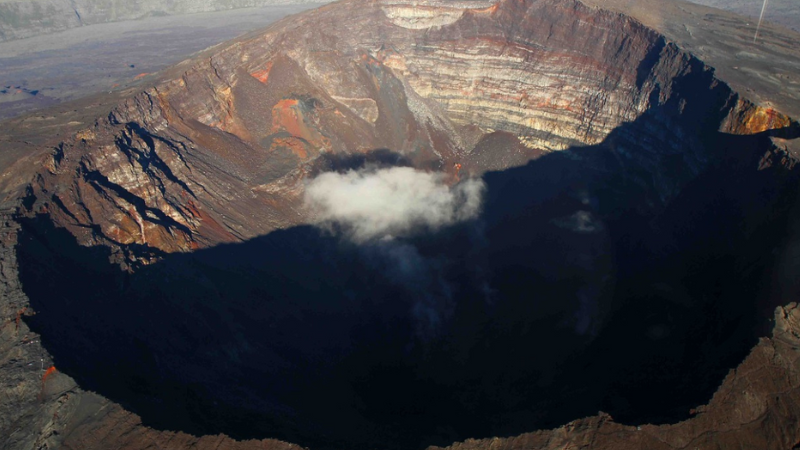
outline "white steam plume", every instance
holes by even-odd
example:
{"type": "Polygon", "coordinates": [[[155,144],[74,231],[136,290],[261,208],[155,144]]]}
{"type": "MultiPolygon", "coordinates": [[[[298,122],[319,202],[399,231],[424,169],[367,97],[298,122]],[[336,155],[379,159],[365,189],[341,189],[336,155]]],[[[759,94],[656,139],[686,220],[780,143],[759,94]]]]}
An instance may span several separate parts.
{"type": "Polygon", "coordinates": [[[480,180],[467,180],[451,187],[445,183],[443,174],[425,172],[406,167],[395,167],[386,169],[365,169],[343,173],[325,172],[309,182],[305,193],[306,206],[310,208],[318,225],[327,226],[339,226],[356,244],[382,239],[407,236],[422,230],[434,230],[476,217],[480,210],[485,184],[480,180]]]}

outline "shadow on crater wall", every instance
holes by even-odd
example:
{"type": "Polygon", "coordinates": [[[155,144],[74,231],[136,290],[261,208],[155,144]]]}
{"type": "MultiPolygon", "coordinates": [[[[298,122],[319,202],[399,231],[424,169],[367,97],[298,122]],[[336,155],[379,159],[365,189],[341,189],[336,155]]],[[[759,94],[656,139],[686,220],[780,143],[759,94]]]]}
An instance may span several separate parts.
{"type": "Polygon", "coordinates": [[[248,241],[167,257],[130,275],[109,264],[106,249],[80,247],[73,237],[41,216],[24,222],[18,250],[22,283],[37,315],[27,319],[64,373],[141,416],[146,425],[196,434],[225,433],[236,438],[278,438],[316,449],[369,448],[411,449],[473,437],[512,435],[607,411],[618,421],[635,423],[685,420],[690,409],[707,401],[728,370],[738,364],[764,329],[767,308],[765,286],[774,248],[782,242],[787,212],[797,186],[796,175],[775,167],[756,172],[755,148],[766,148],[767,136],[707,135],[699,145],[712,146],[719,157],[699,175],[691,174],[692,162],[680,155],[659,159],[663,180],[645,170],[652,155],[630,143],[648,127],[650,116],[616,130],[603,144],[546,155],[519,168],[485,174],[487,195],[484,213],[478,220],[423,237],[357,247],[310,227],[295,227],[248,241]],[[677,197],[664,204],[664,193],[674,192],[681,186],[677,197]]]}

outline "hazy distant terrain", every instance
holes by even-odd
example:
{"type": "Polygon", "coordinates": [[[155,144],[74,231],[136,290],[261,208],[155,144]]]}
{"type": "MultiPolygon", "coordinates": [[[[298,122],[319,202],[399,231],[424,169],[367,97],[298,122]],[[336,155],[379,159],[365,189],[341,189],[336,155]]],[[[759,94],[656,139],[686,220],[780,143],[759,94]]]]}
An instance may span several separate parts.
{"type": "MultiPolygon", "coordinates": [[[[796,31],[800,32],[800,1],[796,0],[769,0],[765,14],[765,19],[774,23],[783,25],[796,31]]],[[[721,9],[756,18],[760,15],[763,3],[761,0],[689,0],[691,2],[721,9]]]]}
{"type": "MultiPolygon", "coordinates": [[[[41,35],[88,25],[170,15],[176,15],[272,5],[306,3],[322,3],[315,0],[173,0],[166,2],[154,0],[0,0],[0,41],[5,41],[41,35]]],[[[770,0],[765,19],[800,31],[800,0],[770,0]]],[[[758,17],[762,4],[762,0],[688,0],[693,2],[751,16],[758,17]]]]}
{"type": "MultiPolygon", "coordinates": [[[[0,0],[0,119],[9,118],[37,109],[99,92],[120,88],[135,82],[145,74],[150,74],[182,60],[193,53],[246,32],[263,27],[285,16],[321,5],[328,1],[290,0],[177,0],[162,2],[151,0],[126,1],[118,0],[0,0]]],[[[800,31],[800,0],[769,0],[766,19],[800,31]]],[[[761,0],[692,0],[696,3],[757,17],[762,5],[761,0]]]]}
{"type": "Polygon", "coordinates": [[[261,28],[288,15],[319,6],[321,3],[304,3],[175,16],[153,17],[146,20],[127,21],[76,28],[53,34],[0,43],[0,120],[37,109],[99,92],[121,88],[159,70],[183,60],[191,54],[249,31],[261,28]]]}
{"type": "Polygon", "coordinates": [[[257,7],[269,5],[308,3],[314,3],[314,0],[173,0],[165,2],[157,0],[25,0],[0,0],[0,41],[5,41],[35,36],[89,25],[169,15],[176,15],[257,7]]]}

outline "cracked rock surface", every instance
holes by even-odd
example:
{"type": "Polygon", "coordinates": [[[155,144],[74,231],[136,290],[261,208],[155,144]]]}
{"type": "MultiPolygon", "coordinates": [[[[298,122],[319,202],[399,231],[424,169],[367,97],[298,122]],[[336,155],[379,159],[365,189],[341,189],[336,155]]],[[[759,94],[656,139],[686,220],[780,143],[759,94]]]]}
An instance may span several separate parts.
{"type": "Polygon", "coordinates": [[[768,28],[760,48],[781,57],[768,69],[724,42],[746,39],[734,15],[717,15],[677,1],[620,13],[626,1],[520,0],[411,3],[350,0],[294,16],[166,70],[150,85],[90,98],[2,123],[0,169],[0,446],[11,449],[288,448],[407,447],[421,444],[460,449],[794,448],[800,444],[800,310],[796,304],[797,196],[798,85],[789,79],[798,62],[799,35],[768,28]],[[481,264],[428,264],[447,283],[429,284],[461,301],[445,324],[450,334],[415,354],[406,341],[376,341],[402,358],[382,361],[407,377],[349,359],[352,343],[376,343],[363,329],[402,334],[411,314],[405,309],[372,310],[374,298],[414,297],[381,278],[376,263],[308,228],[314,217],[303,202],[306,183],[318,173],[371,165],[397,164],[440,173],[449,186],[469,177],[483,177],[487,187],[481,239],[459,228],[436,242],[412,241],[417,248],[481,264]],[[429,400],[475,422],[435,424],[408,398],[429,400]],[[328,393],[306,369],[274,391],[286,366],[335,371],[328,393]],[[516,294],[517,306],[495,313],[474,292],[516,294]],[[525,354],[553,355],[552,365],[535,358],[499,359],[506,344],[525,337],[525,354]],[[391,385],[397,378],[412,379],[419,392],[373,392],[363,378],[391,385]],[[309,307],[303,293],[317,289],[346,308],[309,307]],[[653,397],[667,405],[637,403],[649,375],[662,381],[653,397]],[[532,402],[506,414],[492,401],[517,394],[532,402]],[[696,370],[698,374],[674,393],[697,390],[688,400],[673,400],[669,385],[696,370]],[[453,379],[455,403],[433,397],[453,379]],[[471,372],[495,378],[472,390],[471,372]],[[343,402],[313,408],[324,392],[343,402]],[[203,426],[163,426],[173,416],[203,426]],[[662,424],[653,426],[630,416],[638,410],[662,424]],[[365,295],[353,280],[370,273],[365,295]],[[694,31],[674,25],[704,20],[694,31]],[[218,281],[226,277],[245,281],[232,287],[218,281]],[[415,412],[395,419],[394,407],[415,412]],[[527,297],[558,299],[552,303],[528,301],[527,297]],[[274,334],[260,340],[267,323],[274,334]]]}

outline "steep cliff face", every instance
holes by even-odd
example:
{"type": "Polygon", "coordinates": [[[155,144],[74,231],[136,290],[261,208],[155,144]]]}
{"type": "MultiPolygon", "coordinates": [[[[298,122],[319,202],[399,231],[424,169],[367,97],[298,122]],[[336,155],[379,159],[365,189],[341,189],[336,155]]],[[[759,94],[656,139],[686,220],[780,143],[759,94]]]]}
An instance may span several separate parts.
{"type": "Polygon", "coordinates": [[[574,2],[508,2],[496,4],[434,4],[423,9],[396,3],[345,3],[313,12],[213,54],[180,75],[136,96],[62,146],[50,157],[33,193],[40,211],[48,211],[58,225],[67,227],[85,243],[100,242],[172,252],[250,237],[306,221],[298,207],[304,176],[320,155],[345,155],[385,147],[423,166],[451,171],[457,163],[470,175],[517,165],[544,153],[602,143],[621,125],[638,121],[631,129],[614,137],[616,152],[650,175],[650,186],[662,207],[688,181],[720,157],[713,133],[750,134],[792,126],[790,119],[779,112],[755,106],[717,80],[709,67],[633,20],[574,2]],[[667,159],[680,166],[672,176],[661,176],[667,159]],[[491,142],[500,132],[513,141],[501,147],[491,142]],[[352,29],[337,26],[347,20],[352,29]]]}
{"type": "MultiPolygon", "coordinates": [[[[571,423],[603,409],[624,423],[679,422],[710,398],[724,376],[771,327],[764,314],[789,302],[774,292],[792,292],[788,276],[774,282],[773,268],[793,227],[798,177],[790,144],[800,130],[796,121],[771,106],[754,104],[715,76],[714,70],[673,42],[632,18],[570,0],[505,0],[498,2],[427,2],[423,5],[390,1],[343,1],[284,21],[166,71],[156,85],[128,97],[81,129],[6,171],[6,203],[19,208],[8,219],[6,316],[19,315],[3,328],[10,370],[21,379],[14,406],[36,420],[36,433],[14,432],[10,446],[36,442],[92,449],[122,441],[133,449],[152,440],[182,446],[212,444],[168,429],[199,435],[225,433],[240,439],[276,438],[315,448],[407,448],[570,425],[503,442],[537,448],[613,433],[640,446],[672,439],[679,448],[700,439],[709,447],[754,426],[769,449],[800,441],[796,424],[797,350],[778,336],[760,342],[742,367],[745,372],[771,355],[781,360],[763,370],[776,383],[738,392],[743,381],[731,375],[700,417],[666,428],[615,425],[606,415],[571,423]],[[423,235],[356,244],[308,226],[319,214],[304,202],[309,180],[321,173],[400,165],[440,174],[447,187],[481,176],[486,193],[478,219],[423,235]],[[724,403],[739,404],[742,416],[728,417],[724,403]],[[36,344],[31,329],[42,336],[49,354],[36,344]],[[126,410],[81,389],[92,390],[121,404],[126,410]],[[47,415],[38,411],[35,396],[45,400],[47,415]],[[21,363],[39,357],[38,371],[21,363]]],[[[795,333],[795,307],[780,308],[776,333],[795,333]]],[[[497,441],[469,441],[461,446],[494,446],[497,441]]],[[[289,445],[267,440],[268,449],[289,445]]]]}

